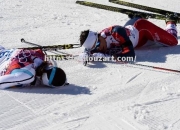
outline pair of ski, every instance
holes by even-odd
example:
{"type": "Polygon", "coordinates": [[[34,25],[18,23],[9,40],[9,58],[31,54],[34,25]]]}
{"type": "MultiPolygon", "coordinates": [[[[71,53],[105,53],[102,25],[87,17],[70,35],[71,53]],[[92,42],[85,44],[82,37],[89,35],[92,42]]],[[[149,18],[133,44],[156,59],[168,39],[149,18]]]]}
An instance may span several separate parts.
{"type": "Polygon", "coordinates": [[[128,9],[117,7],[110,6],[96,3],[84,1],[76,1],[76,3],[81,5],[97,8],[111,11],[126,14],[129,16],[136,14],[134,15],[140,15],[144,18],[148,19],[149,18],[164,20],[165,20],[168,15],[173,15],[178,18],[177,22],[180,23],[180,13],[178,13],[174,12],[161,9],[159,9],[155,8],[142,5],[136,4],[133,3],[120,0],[109,0],[109,2],[121,5],[130,7],[139,9],[147,11],[148,11],[150,12],[137,11],[132,9],[128,9]]]}
{"type": "Polygon", "coordinates": [[[21,49],[29,49],[27,50],[34,49],[41,49],[45,54],[47,59],[60,60],[64,60],[71,59],[74,57],[70,54],[61,54],[51,55],[47,55],[46,51],[56,51],[64,49],[68,49],[79,48],[80,46],[80,44],[70,44],[58,45],[42,46],[35,43],[29,42],[22,38],[21,41],[23,43],[25,43],[33,46],[34,47],[20,48],[17,49],[21,49]]]}

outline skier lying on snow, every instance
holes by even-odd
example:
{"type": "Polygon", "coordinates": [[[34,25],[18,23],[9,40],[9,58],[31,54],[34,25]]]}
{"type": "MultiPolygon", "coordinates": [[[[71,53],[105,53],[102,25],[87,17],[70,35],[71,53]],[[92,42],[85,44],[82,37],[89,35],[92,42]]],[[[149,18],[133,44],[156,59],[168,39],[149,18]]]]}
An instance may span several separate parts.
{"type": "Polygon", "coordinates": [[[104,29],[100,32],[99,33],[89,30],[82,31],[80,35],[80,43],[84,48],[85,46],[85,52],[79,55],[84,60],[87,55],[87,51],[89,56],[94,57],[103,57],[112,56],[116,59],[120,57],[122,58],[125,57],[129,57],[133,58],[133,61],[135,59],[135,55],[134,48],[140,47],[144,45],[148,40],[161,44],[165,46],[174,46],[178,44],[177,35],[177,31],[176,27],[177,19],[174,15],[170,15],[166,20],[166,29],[164,30],[150,22],[144,19],[140,16],[133,16],[123,27],[117,25],[109,27],[104,29]]]}
{"type": "Polygon", "coordinates": [[[21,86],[26,84],[30,84],[34,85],[36,81],[36,78],[39,77],[44,85],[51,87],[56,87],[64,85],[66,82],[66,75],[64,71],[60,68],[56,67],[54,67],[49,63],[45,61],[44,60],[44,53],[39,49],[34,50],[18,49],[5,49],[4,47],[0,46],[0,89],[3,89],[16,86],[21,86]]]}

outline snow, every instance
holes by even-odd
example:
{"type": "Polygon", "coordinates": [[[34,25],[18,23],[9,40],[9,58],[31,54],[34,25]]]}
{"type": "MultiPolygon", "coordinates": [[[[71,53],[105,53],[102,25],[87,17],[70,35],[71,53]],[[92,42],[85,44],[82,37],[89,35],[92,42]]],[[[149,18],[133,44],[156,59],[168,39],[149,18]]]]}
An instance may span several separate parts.
{"type": "MultiPolygon", "coordinates": [[[[53,61],[54,64],[62,68],[66,71],[70,85],[60,88],[48,88],[40,85],[21,88],[16,88],[4,90],[0,90],[0,129],[3,130],[179,130],[180,128],[180,74],[171,72],[157,70],[150,68],[131,65],[124,65],[112,62],[105,62],[91,63],[86,67],[76,60],[70,60],[66,61],[53,61]]],[[[128,19],[127,15],[93,8],[75,4],[75,0],[8,0],[1,0],[0,3],[1,8],[0,12],[0,42],[3,47],[10,48],[25,47],[30,46],[20,42],[21,38],[40,45],[52,45],[78,43],[80,32],[86,29],[90,29],[99,31],[104,28],[113,25],[123,25],[128,19]]],[[[180,70],[180,46],[170,47],[159,47],[150,45],[137,50],[136,49],[137,63],[142,64],[180,70]]],[[[150,6],[157,8],[165,9],[180,12],[179,6],[180,2],[176,0],[167,1],[165,0],[153,0],[149,1],[137,0],[127,0],[127,1],[150,6]]],[[[57,52],[50,53],[67,53],[76,55],[82,52],[82,48],[65,50],[57,52]]],[[[87,0],[89,1],[118,7],[122,6],[111,3],[106,0],[87,0]]],[[[148,20],[165,29],[165,22],[161,20],[150,19],[148,20]]],[[[179,35],[180,33],[180,26],[177,25],[179,35]]]]}

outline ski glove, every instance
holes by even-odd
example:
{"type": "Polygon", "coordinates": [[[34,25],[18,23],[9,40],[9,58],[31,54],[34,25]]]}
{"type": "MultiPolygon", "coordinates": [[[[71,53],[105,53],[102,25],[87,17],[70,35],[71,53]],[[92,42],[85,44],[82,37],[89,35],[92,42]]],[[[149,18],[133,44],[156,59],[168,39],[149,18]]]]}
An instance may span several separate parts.
{"type": "Polygon", "coordinates": [[[87,62],[92,61],[103,61],[101,59],[110,57],[108,58],[112,57],[111,56],[107,54],[105,54],[98,52],[100,53],[94,53],[89,55],[86,53],[81,53],[79,56],[79,61],[89,61],[87,62]]]}
{"type": "Polygon", "coordinates": [[[47,61],[43,61],[41,65],[37,67],[36,72],[37,77],[38,76],[43,76],[41,75],[45,72],[45,68],[48,67],[49,63],[47,61]]]}

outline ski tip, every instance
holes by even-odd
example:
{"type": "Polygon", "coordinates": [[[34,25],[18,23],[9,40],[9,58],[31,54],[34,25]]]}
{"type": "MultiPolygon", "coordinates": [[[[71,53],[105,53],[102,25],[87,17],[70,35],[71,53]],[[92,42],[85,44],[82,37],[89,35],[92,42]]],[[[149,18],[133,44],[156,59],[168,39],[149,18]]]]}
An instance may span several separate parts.
{"type": "Polygon", "coordinates": [[[25,41],[22,37],[21,42],[25,42],[25,41]]]}

